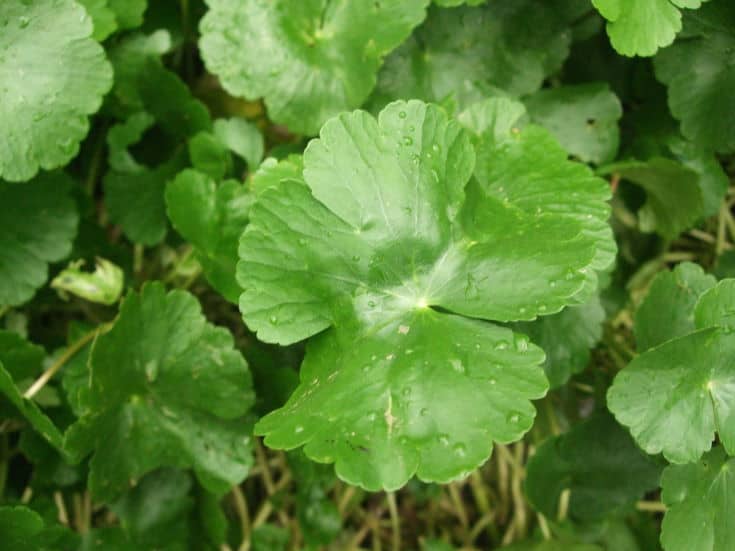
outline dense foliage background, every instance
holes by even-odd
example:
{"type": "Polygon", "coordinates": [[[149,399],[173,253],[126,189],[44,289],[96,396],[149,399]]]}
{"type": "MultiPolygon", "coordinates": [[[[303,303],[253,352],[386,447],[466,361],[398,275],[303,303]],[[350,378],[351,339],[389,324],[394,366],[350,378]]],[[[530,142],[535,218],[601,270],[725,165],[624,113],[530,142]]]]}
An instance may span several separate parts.
{"type": "Polygon", "coordinates": [[[722,0],[3,0],[0,4],[0,548],[11,550],[399,550],[730,551],[735,548],[735,389],[735,115],[735,2],[722,0]]]}

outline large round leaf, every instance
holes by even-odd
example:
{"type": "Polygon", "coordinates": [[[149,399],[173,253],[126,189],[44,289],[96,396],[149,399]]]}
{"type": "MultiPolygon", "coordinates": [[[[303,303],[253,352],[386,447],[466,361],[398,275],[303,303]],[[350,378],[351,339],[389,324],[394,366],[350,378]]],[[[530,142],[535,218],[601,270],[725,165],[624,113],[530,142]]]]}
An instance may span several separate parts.
{"type": "Polygon", "coordinates": [[[342,0],[208,0],[209,10],[201,23],[200,49],[208,69],[219,77],[223,85],[231,94],[252,99],[264,97],[272,120],[287,125],[292,131],[314,135],[325,120],[343,110],[355,108],[362,104],[375,85],[377,72],[385,55],[401,43],[424,18],[428,0],[382,0],[378,2],[342,0]]]}
{"type": "MultiPolygon", "coordinates": [[[[574,217],[527,210],[490,196],[471,177],[476,156],[467,134],[440,109],[417,101],[391,103],[377,120],[364,112],[347,113],[329,121],[304,153],[303,182],[291,177],[265,189],[251,210],[250,223],[241,240],[238,279],[244,290],[239,304],[245,321],[263,340],[287,345],[324,331],[309,343],[298,389],[284,407],[261,420],[256,429],[272,447],[293,448],[304,444],[308,456],[323,462],[335,462],[340,477],[370,489],[398,487],[414,474],[425,480],[450,481],[482,463],[490,454],[492,440],[510,443],[531,427],[534,411],[529,400],[542,396],[548,387],[539,364],[544,355],[522,335],[475,318],[505,321],[530,319],[559,311],[580,290],[596,257],[597,238],[588,234],[574,217]]],[[[561,181],[551,179],[548,194],[561,181]]]]}
{"type": "Polygon", "coordinates": [[[29,180],[41,168],[49,170],[66,164],[78,152],[78,145],[88,132],[88,117],[100,107],[103,96],[112,85],[112,71],[101,46],[92,39],[92,22],[82,6],[70,0],[3,0],[0,4],[0,20],[4,25],[0,34],[0,118],[3,126],[0,135],[0,177],[10,181],[29,180]]]}

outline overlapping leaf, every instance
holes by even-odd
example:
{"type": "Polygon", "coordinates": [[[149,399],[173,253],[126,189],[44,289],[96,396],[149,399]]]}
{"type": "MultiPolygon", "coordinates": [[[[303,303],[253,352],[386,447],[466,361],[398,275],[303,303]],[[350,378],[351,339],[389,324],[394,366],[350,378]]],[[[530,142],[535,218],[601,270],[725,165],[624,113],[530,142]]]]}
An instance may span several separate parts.
{"type": "Polygon", "coordinates": [[[647,200],[638,211],[640,229],[644,232],[655,232],[671,240],[691,226],[703,215],[704,208],[702,190],[698,184],[698,174],[683,164],[669,159],[656,157],[645,162],[630,161],[608,166],[603,169],[606,173],[614,172],[624,179],[632,182],[644,189],[646,193],[647,200]]]}
{"type": "Polygon", "coordinates": [[[681,18],[681,8],[697,9],[705,0],[592,0],[593,4],[604,18],[608,20],[607,31],[613,46],[619,53],[628,56],[652,56],[660,48],[670,45],[682,27],[681,18]]]}
{"type": "MultiPolygon", "coordinates": [[[[677,313],[677,318],[689,325],[694,318],[695,331],[682,335],[650,349],[634,359],[616,378],[608,393],[608,406],[622,424],[628,426],[635,439],[648,453],[662,453],[671,463],[683,463],[696,461],[711,447],[716,433],[726,450],[735,453],[735,406],[732,389],[735,384],[735,340],[731,331],[730,311],[735,310],[735,280],[724,280],[717,285],[702,293],[693,311],[677,313]]],[[[646,323],[650,318],[641,318],[646,323]]]]}
{"type": "Polygon", "coordinates": [[[692,332],[696,329],[694,321],[694,307],[702,294],[715,285],[716,280],[713,276],[706,274],[700,266],[689,262],[680,264],[671,272],[665,271],[658,274],[652,283],[644,301],[639,306],[635,315],[634,331],[638,351],[643,352],[674,338],[683,336],[692,332]]]}
{"type": "Polygon", "coordinates": [[[177,231],[194,246],[207,278],[213,286],[229,300],[236,303],[239,297],[241,290],[235,278],[238,244],[239,239],[247,223],[249,208],[254,196],[242,185],[234,180],[226,181],[217,186],[214,181],[202,173],[192,170],[184,170],[166,188],[166,199],[168,215],[177,231]]]}
{"type": "Polygon", "coordinates": [[[155,245],[163,239],[167,230],[167,223],[164,194],[166,183],[176,175],[186,164],[186,156],[179,146],[185,141],[200,132],[211,130],[211,121],[206,107],[192,96],[189,90],[177,76],[161,67],[159,63],[149,60],[144,75],[136,75],[137,84],[134,88],[145,109],[130,116],[125,122],[113,127],[108,134],[109,156],[111,170],[104,176],[105,199],[112,220],[120,225],[131,240],[146,245],[155,245]],[[147,132],[157,132],[156,153],[159,157],[147,163],[137,160],[130,151],[131,147],[144,139],[147,132]]]}
{"type": "Polygon", "coordinates": [[[566,383],[572,375],[582,372],[589,362],[591,349],[595,346],[602,336],[602,324],[606,316],[598,296],[594,297],[584,304],[568,307],[558,314],[541,318],[533,322],[523,322],[515,325],[516,329],[528,335],[534,343],[543,349],[546,354],[544,368],[551,388],[556,388],[566,383]]]}
{"type": "Polygon", "coordinates": [[[460,120],[480,135],[475,175],[484,192],[505,204],[509,203],[530,215],[546,214],[571,219],[580,224],[584,235],[595,242],[596,253],[590,269],[585,271],[588,283],[578,297],[580,303],[587,302],[595,290],[597,282],[596,270],[605,270],[613,261],[617,250],[608,221],[610,209],[606,202],[610,194],[608,187],[584,165],[568,161],[567,154],[546,129],[531,125],[520,128],[518,122],[524,114],[523,105],[512,100],[492,98],[475,105],[460,115],[460,120]]]}
{"type": "MultiPolygon", "coordinates": [[[[553,216],[537,210],[552,193],[562,198],[563,181],[551,179],[547,189],[523,194],[512,194],[526,182],[506,179],[507,195],[498,199],[470,178],[476,158],[468,136],[437,107],[413,101],[390,104],[376,120],[360,110],[329,121],[305,152],[303,180],[284,180],[264,190],[251,210],[251,221],[241,240],[238,279],[244,290],[239,304],[246,323],[265,341],[289,344],[323,332],[309,342],[298,389],[285,406],[261,420],[256,428],[270,446],[289,449],[302,445],[310,458],[336,464],[337,473],[345,480],[371,489],[400,487],[414,474],[428,481],[450,481],[488,458],[492,440],[510,443],[529,429],[535,412],[529,400],[543,395],[547,385],[539,365],[544,356],[526,337],[480,319],[505,321],[529,319],[558,311],[580,291],[597,256],[598,237],[587,233],[575,216],[553,216]]],[[[603,190],[599,209],[606,211],[603,190]]]]}
{"type": "Polygon", "coordinates": [[[503,0],[490,0],[480,7],[461,7],[453,9],[432,8],[426,21],[404,44],[388,57],[379,75],[378,84],[370,102],[378,108],[395,99],[412,98],[438,102],[451,98],[464,108],[500,90],[513,95],[529,94],[539,89],[546,76],[558,70],[568,53],[570,42],[569,24],[584,13],[585,7],[575,2],[518,0],[507,2],[503,0]]]}
{"type": "Polygon", "coordinates": [[[728,457],[721,447],[717,447],[696,463],[670,466],[664,471],[662,482],[663,491],[662,500],[668,508],[663,521],[661,539],[666,551],[696,551],[727,550],[735,547],[735,530],[732,523],[732,504],[735,499],[735,482],[732,477],[735,470],[735,459],[728,457]]]}
{"type": "Polygon", "coordinates": [[[597,413],[592,417],[573,427],[570,432],[548,440],[541,445],[528,463],[525,486],[526,494],[535,508],[549,518],[557,518],[560,496],[563,490],[570,489],[569,515],[578,520],[588,520],[600,519],[613,512],[622,510],[648,491],[655,489],[658,485],[661,468],[654,461],[639,450],[626,431],[607,413],[597,413]]]}
{"type": "Polygon", "coordinates": [[[61,260],[69,254],[77,231],[78,215],[75,204],[70,195],[72,183],[68,177],[59,173],[41,174],[32,181],[24,184],[11,184],[0,181],[0,305],[19,305],[31,299],[36,290],[47,281],[49,263],[61,260]]]}
{"type": "Polygon", "coordinates": [[[424,18],[428,0],[382,0],[378,2],[353,2],[349,0],[274,0],[208,0],[209,11],[200,24],[201,33],[200,50],[208,69],[219,77],[223,85],[231,94],[252,99],[264,97],[272,120],[287,125],[292,131],[314,135],[324,121],[341,111],[359,107],[371,92],[383,57],[401,43],[424,18]]]}
{"type": "Polygon", "coordinates": [[[673,45],[657,55],[655,61],[656,77],[668,86],[668,104],[674,116],[681,121],[682,134],[698,145],[714,151],[729,152],[735,150],[735,127],[732,123],[735,112],[735,100],[729,92],[735,85],[735,66],[732,61],[735,44],[735,5],[727,0],[712,0],[695,13],[687,17],[683,37],[673,45]]]}
{"type": "Polygon", "coordinates": [[[97,111],[112,83],[112,71],[101,47],[91,38],[92,22],[82,7],[71,0],[5,0],[0,5],[0,21],[4,21],[0,38],[0,118],[3,129],[0,133],[0,180],[23,181],[32,178],[40,168],[48,170],[64,165],[76,155],[80,141],[86,136],[89,127],[88,116],[97,111]]]}
{"type": "Polygon", "coordinates": [[[542,90],[524,100],[532,121],[548,129],[568,152],[583,161],[599,164],[613,160],[617,153],[620,138],[619,134],[618,121],[622,115],[622,108],[618,99],[605,83],[591,83],[542,90]]]}
{"type": "Polygon", "coordinates": [[[232,339],[229,333],[206,322],[194,297],[182,291],[166,292],[161,284],[149,284],[138,294],[131,294],[122,304],[119,317],[110,331],[96,340],[90,357],[91,373],[88,393],[81,397],[87,401],[84,416],[68,430],[66,437],[67,447],[80,458],[92,451],[89,488],[97,498],[107,500],[121,493],[130,481],[160,466],[193,467],[203,486],[220,494],[246,476],[250,462],[248,423],[244,417],[253,401],[249,373],[244,359],[232,346],[232,339]]]}

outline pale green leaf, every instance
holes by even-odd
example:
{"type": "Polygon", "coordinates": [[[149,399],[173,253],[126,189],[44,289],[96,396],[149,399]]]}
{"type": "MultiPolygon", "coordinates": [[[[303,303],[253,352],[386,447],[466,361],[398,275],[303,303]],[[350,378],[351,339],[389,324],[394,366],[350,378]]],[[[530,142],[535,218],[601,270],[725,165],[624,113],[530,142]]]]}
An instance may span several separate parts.
{"type": "Polygon", "coordinates": [[[342,111],[359,107],[365,100],[375,85],[376,75],[384,56],[406,39],[413,28],[424,19],[427,0],[382,0],[378,2],[338,0],[207,0],[209,10],[200,23],[200,50],[207,68],[218,77],[227,91],[233,95],[253,99],[264,97],[270,118],[297,133],[314,134],[328,118],[342,111]]]}
{"type": "Polygon", "coordinates": [[[249,171],[254,172],[258,167],[263,157],[264,151],[264,139],[262,134],[256,125],[244,119],[234,117],[229,119],[219,119],[214,122],[214,132],[221,142],[226,145],[229,149],[247,162],[249,171]]]}
{"type": "Polygon", "coordinates": [[[661,48],[670,45],[682,27],[680,8],[698,8],[704,0],[591,0],[593,4],[604,18],[608,20],[607,31],[613,46],[617,52],[626,56],[652,56],[661,48]]]}
{"type": "MultiPolygon", "coordinates": [[[[510,442],[520,437],[531,425],[535,411],[529,400],[543,396],[547,385],[540,367],[544,354],[522,335],[475,318],[506,321],[527,319],[556,312],[574,300],[596,255],[597,238],[586,234],[574,216],[552,216],[526,210],[488,195],[471,177],[475,156],[468,135],[438,107],[413,101],[390,104],[376,120],[361,110],[330,120],[304,153],[303,181],[290,177],[266,187],[250,211],[250,223],[241,240],[238,279],[244,290],[239,303],[244,319],[261,340],[288,344],[322,333],[309,342],[298,389],[283,408],[263,418],[256,428],[270,446],[289,449],[303,445],[308,456],[322,462],[335,462],[339,477],[369,489],[401,487],[415,473],[421,480],[445,482],[457,478],[488,459],[493,441],[510,442]]],[[[550,180],[549,194],[562,180],[550,180]]],[[[604,212],[606,192],[604,188],[599,200],[604,212]]]]}
{"type": "Polygon", "coordinates": [[[103,97],[112,86],[112,70],[100,45],[91,38],[93,23],[82,7],[71,0],[4,0],[0,5],[0,21],[4,22],[0,40],[0,117],[3,129],[0,135],[0,178],[11,181],[30,180],[40,168],[48,170],[65,165],[77,154],[80,142],[87,134],[89,127],[88,117],[99,109],[103,97]]]}

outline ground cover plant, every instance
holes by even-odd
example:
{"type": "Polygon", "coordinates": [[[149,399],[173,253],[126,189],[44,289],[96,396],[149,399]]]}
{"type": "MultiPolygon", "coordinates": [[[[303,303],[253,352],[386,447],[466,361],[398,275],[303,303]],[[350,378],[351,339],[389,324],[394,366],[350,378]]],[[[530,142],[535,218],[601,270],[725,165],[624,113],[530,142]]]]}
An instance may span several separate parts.
{"type": "Polygon", "coordinates": [[[0,548],[13,551],[128,550],[286,551],[291,550],[730,551],[735,547],[735,229],[735,3],[722,0],[6,0],[0,3],[0,548]]]}

